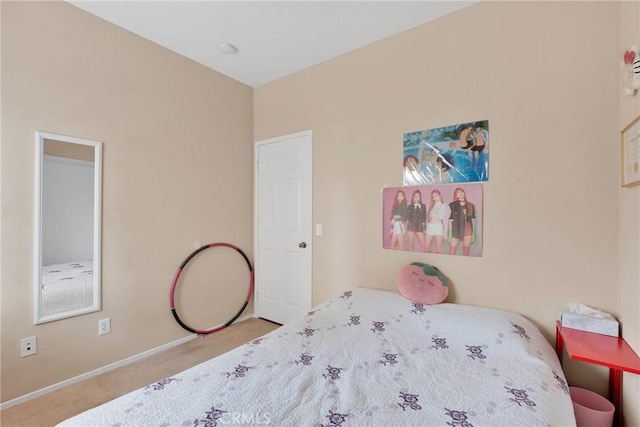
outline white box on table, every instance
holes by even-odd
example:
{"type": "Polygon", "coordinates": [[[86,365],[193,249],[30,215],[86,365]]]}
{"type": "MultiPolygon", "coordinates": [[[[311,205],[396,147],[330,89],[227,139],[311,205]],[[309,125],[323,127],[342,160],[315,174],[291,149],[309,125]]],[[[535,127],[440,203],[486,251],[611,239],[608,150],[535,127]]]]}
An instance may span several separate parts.
{"type": "Polygon", "coordinates": [[[561,309],[560,318],[562,327],[571,328],[615,337],[619,337],[619,325],[617,320],[610,314],[592,308],[582,304],[572,303],[561,309]]]}

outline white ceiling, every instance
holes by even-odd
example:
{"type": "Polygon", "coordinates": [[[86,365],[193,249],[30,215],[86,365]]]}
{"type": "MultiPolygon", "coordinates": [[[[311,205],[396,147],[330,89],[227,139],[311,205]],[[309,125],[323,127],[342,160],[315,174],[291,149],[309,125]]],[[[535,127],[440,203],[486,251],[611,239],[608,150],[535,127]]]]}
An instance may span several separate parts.
{"type": "Polygon", "coordinates": [[[475,1],[235,1],[177,1],[67,0],[73,5],[248,85],[255,87],[437,18],[475,3],[475,1]],[[218,45],[224,42],[233,44],[238,50],[237,54],[225,55],[219,51],[218,45]]]}

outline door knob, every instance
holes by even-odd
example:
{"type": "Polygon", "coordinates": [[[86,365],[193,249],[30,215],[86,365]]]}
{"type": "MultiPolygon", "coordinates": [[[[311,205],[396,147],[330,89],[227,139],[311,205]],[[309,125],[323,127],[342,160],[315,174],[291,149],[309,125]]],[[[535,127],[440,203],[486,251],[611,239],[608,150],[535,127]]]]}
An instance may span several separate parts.
{"type": "Polygon", "coordinates": [[[303,249],[307,247],[307,246],[306,242],[302,241],[304,242],[300,242],[298,246],[303,249]]]}

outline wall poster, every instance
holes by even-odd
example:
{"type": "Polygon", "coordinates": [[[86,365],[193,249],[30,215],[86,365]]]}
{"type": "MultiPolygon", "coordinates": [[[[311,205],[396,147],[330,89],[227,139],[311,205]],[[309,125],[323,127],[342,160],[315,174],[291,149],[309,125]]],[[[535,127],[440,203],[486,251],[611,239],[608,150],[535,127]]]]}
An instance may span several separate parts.
{"type": "Polygon", "coordinates": [[[415,252],[426,252],[467,256],[482,256],[483,190],[482,184],[428,185],[401,187],[389,187],[383,189],[383,248],[415,252]]]}
{"type": "Polygon", "coordinates": [[[621,158],[622,186],[626,187],[640,184],[640,115],[621,131],[621,158]]]}
{"type": "Polygon", "coordinates": [[[489,155],[489,120],[478,121],[407,133],[403,137],[403,185],[416,185],[448,183],[488,181],[489,155]]]}

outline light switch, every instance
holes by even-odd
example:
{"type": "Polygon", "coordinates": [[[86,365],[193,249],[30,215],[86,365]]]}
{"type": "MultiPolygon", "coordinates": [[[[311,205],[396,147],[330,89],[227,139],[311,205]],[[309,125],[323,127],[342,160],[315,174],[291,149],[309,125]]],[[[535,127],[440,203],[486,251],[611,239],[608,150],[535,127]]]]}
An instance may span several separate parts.
{"type": "Polygon", "coordinates": [[[323,229],[322,224],[316,224],[316,228],[315,233],[317,236],[321,236],[323,233],[323,229]]]}

